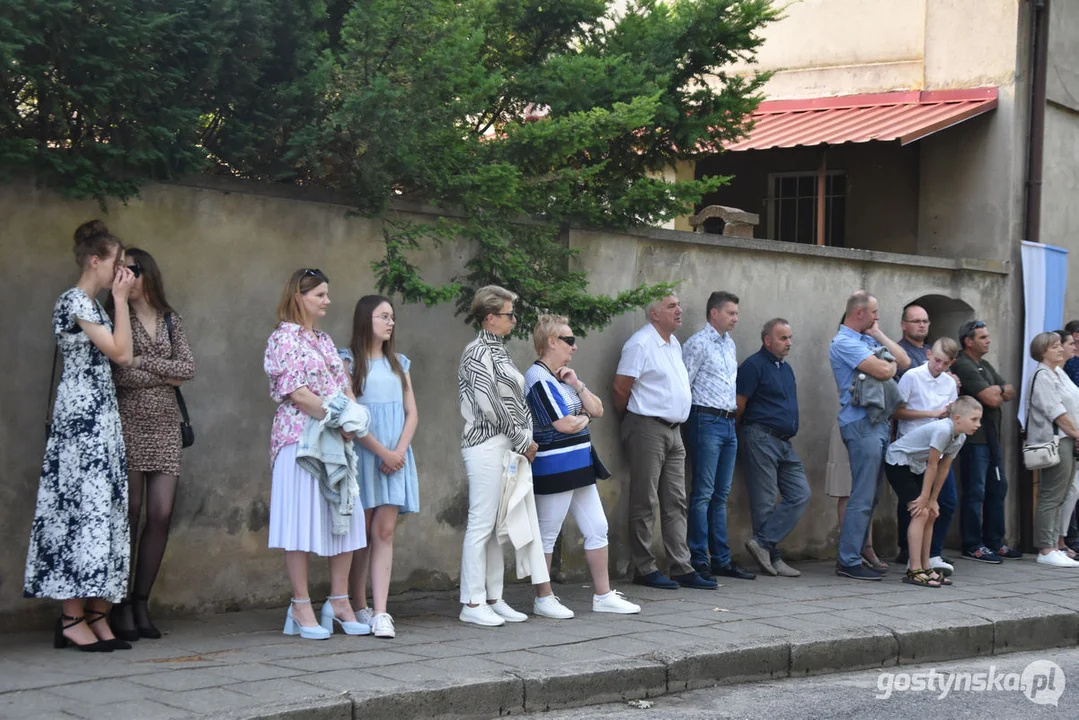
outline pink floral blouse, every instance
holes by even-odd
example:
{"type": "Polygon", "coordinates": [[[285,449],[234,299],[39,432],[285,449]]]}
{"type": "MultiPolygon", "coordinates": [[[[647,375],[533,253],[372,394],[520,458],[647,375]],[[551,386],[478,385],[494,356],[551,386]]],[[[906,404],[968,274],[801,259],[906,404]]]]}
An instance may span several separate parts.
{"type": "Polygon", "coordinates": [[[273,421],[271,436],[271,468],[279,451],[285,446],[299,441],[308,417],[301,409],[288,400],[287,396],[301,387],[305,387],[320,398],[328,399],[349,388],[350,381],[331,337],[324,332],[307,330],[299,324],[282,322],[269,338],[264,357],[264,370],[269,378],[270,396],[279,405],[273,421]]]}

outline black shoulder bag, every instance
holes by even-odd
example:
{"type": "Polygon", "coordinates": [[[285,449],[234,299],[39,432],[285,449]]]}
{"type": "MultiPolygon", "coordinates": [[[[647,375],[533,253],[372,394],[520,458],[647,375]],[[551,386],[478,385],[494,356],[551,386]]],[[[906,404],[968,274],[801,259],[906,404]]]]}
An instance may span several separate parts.
{"type": "Polygon", "coordinates": [[[49,388],[47,398],[47,405],[45,423],[46,440],[51,433],[54,410],[54,392],[56,380],[56,370],[58,359],[58,343],[54,347],[54,354],[51,369],[49,388]]]}
{"type": "MultiPolygon", "coordinates": [[[[175,394],[182,419],[180,424],[182,443],[183,448],[190,447],[194,442],[195,438],[193,429],[190,423],[189,415],[183,395],[179,387],[174,387],[175,394]]],[[[166,315],[165,319],[171,347],[173,343],[173,323],[172,319],[173,315],[171,313],[166,315]]]]}

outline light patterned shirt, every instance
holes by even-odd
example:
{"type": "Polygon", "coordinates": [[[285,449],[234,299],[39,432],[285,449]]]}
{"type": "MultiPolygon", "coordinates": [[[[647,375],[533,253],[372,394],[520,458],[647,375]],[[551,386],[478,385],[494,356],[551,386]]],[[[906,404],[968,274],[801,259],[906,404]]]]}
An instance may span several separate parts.
{"type": "Polygon", "coordinates": [[[736,407],[737,356],[735,343],[729,332],[722,336],[710,323],[687,340],[683,350],[683,358],[690,382],[693,404],[723,410],[734,411],[736,407]]]}

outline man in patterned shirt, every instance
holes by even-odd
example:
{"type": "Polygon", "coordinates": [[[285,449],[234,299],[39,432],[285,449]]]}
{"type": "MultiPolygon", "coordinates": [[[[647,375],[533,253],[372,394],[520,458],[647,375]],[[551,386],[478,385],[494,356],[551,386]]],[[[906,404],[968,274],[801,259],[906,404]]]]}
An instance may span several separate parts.
{"type": "Polygon", "coordinates": [[[719,291],[711,293],[706,306],[706,325],[686,342],[683,357],[691,386],[692,407],[684,430],[692,466],[692,483],[688,519],[688,542],[693,568],[705,578],[720,575],[742,579],[755,579],[755,575],[732,561],[727,534],[727,499],[730,491],[738,445],[735,425],[737,404],[736,395],[737,360],[735,343],[730,334],[738,320],[738,297],[729,292],[719,291]]]}

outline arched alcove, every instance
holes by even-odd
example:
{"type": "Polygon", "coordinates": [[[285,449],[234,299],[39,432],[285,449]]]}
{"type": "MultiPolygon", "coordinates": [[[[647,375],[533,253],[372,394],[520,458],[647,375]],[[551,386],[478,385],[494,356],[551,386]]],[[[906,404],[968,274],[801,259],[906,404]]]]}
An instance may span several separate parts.
{"type": "Polygon", "coordinates": [[[962,324],[975,318],[975,313],[973,308],[961,300],[938,294],[927,294],[910,301],[925,309],[931,322],[928,340],[930,344],[941,337],[945,336],[957,339],[959,329],[962,324]]]}

